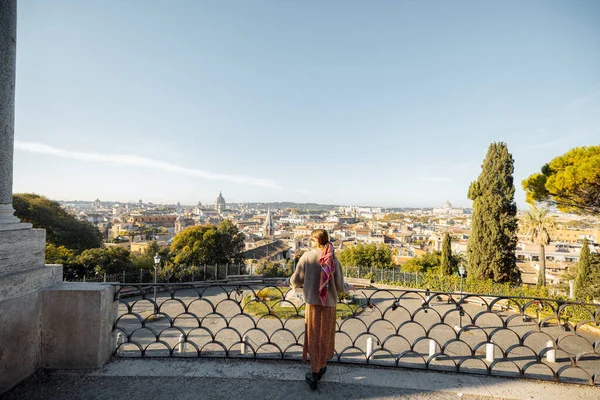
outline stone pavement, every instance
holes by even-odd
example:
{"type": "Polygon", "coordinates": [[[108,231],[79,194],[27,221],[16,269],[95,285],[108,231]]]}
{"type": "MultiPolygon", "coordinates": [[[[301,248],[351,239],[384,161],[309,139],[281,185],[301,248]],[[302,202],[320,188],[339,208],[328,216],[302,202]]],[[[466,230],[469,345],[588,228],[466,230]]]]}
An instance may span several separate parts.
{"type": "Polygon", "coordinates": [[[312,393],[303,379],[308,366],[299,362],[220,359],[188,359],[184,360],[164,359],[114,359],[100,369],[91,371],[40,371],[0,398],[5,400],[28,399],[150,399],[308,399],[316,398],[337,399],[419,399],[430,400],[453,399],[526,399],[563,400],[600,399],[600,388],[549,382],[470,375],[372,367],[331,364],[317,391],[312,393]]]}

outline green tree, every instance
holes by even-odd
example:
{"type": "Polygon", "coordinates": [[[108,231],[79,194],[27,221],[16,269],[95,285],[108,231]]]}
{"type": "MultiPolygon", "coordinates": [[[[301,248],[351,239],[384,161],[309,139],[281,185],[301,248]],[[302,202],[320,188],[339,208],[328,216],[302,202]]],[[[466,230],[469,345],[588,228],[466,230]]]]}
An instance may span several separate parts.
{"type": "Polygon", "coordinates": [[[442,276],[447,276],[452,274],[453,268],[452,262],[453,260],[452,256],[451,243],[451,238],[448,232],[446,232],[443,237],[441,259],[441,266],[440,271],[442,276]]]}
{"type": "Polygon", "coordinates": [[[404,214],[400,213],[391,213],[385,215],[382,220],[385,222],[394,221],[403,221],[406,216],[404,214]]]}
{"type": "Polygon", "coordinates": [[[534,205],[531,210],[525,213],[521,221],[523,230],[529,235],[531,242],[538,245],[540,254],[539,261],[540,264],[537,283],[538,286],[546,286],[546,280],[545,267],[546,263],[545,252],[545,246],[551,242],[550,233],[554,230],[555,226],[554,218],[550,216],[547,208],[539,208],[534,205]]]}
{"type": "Polygon", "coordinates": [[[217,226],[211,224],[189,227],[182,232],[175,236],[171,245],[172,260],[175,265],[196,266],[206,264],[232,264],[241,262],[242,258],[241,253],[244,248],[244,236],[231,221],[224,220],[217,226]]]}
{"type": "Polygon", "coordinates": [[[541,173],[535,173],[521,182],[526,194],[526,199],[531,205],[535,202],[546,202],[552,205],[556,205],[561,211],[592,215],[600,214],[600,145],[575,148],[564,154],[553,159],[542,167],[541,173]]]}
{"type": "Polygon", "coordinates": [[[152,269],[154,266],[154,258],[157,253],[161,256],[161,260],[169,257],[160,247],[156,241],[151,241],[148,245],[143,251],[140,255],[134,256],[132,253],[132,259],[134,263],[138,269],[152,269]]]}
{"type": "Polygon", "coordinates": [[[404,271],[413,273],[418,272],[418,273],[430,271],[435,270],[440,267],[441,263],[441,252],[436,251],[432,253],[427,253],[421,256],[414,257],[409,260],[402,265],[402,270],[404,271]]]}
{"type": "Polygon", "coordinates": [[[591,276],[590,283],[590,297],[594,299],[600,299],[600,254],[596,253],[594,254],[590,254],[590,278],[591,276]]]}
{"type": "Polygon", "coordinates": [[[263,261],[258,264],[256,268],[256,272],[265,276],[266,277],[280,277],[289,276],[292,274],[286,274],[286,265],[271,261],[263,261]]]}
{"type": "Polygon", "coordinates": [[[224,263],[230,263],[237,264],[243,262],[243,256],[240,254],[245,250],[244,239],[244,234],[240,232],[238,228],[229,220],[223,220],[217,225],[218,241],[217,240],[218,248],[218,253],[222,259],[229,260],[224,263]]]}
{"type": "Polygon", "coordinates": [[[477,180],[470,185],[468,196],[473,202],[472,230],[468,240],[468,252],[469,275],[471,279],[480,280],[491,279],[496,282],[503,283],[520,283],[520,272],[517,267],[515,252],[517,242],[516,229],[517,231],[516,206],[514,199],[515,188],[513,181],[513,174],[514,170],[513,159],[505,143],[492,143],[489,147],[487,154],[482,166],[482,171],[477,180]]]}
{"type": "Polygon", "coordinates": [[[45,260],[46,264],[63,264],[63,275],[64,279],[69,280],[80,279],[84,276],[86,271],[83,267],[76,263],[76,259],[77,257],[74,251],[63,246],[57,246],[51,243],[47,243],[45,250],[45,260]]]}
{"type": "Polygon", "coordinates": [[[63,246],[57,246],[50,243],[46,245],[45,255],[46,257],[45,262],[48,264],[69,264],[73,261],[75,256],[74,251],[67,248],[63,246]]]}
{"type": "Polygon", "coordinates": [[[46,242],[59,247],[63,246],[78,253],[86,249],[97,248],[102,245],[102,235],[98,229],[86,221],[79,221],[73,216],[67,213],[57,202],[36,194],[15,194],[13,197],[13,206],[15,209],[15,214],[21,221],[33,224],[34,228],[46,229],[46,242]]]}
{"type": "Polygon", "coordinates": [[[577,272],[574,289],[575,293],[575,297],[578,299],[586,299],[590,295],[591,273],[591,259],[590,252],[587,239],[584,239],[583,245],[581,251],[578,263],[577,272]]]}
{"type": "Polygon", "coordinates": [[[342,265],[351,267],[372,268],[384,268],[394,266],[392,259],[392,253],[388,246],[372,244],[364,244],[360,243],[356,245],[347,247],[337,254],[339,260],[342,265]]]}
{"type": "Polygon", "coordinates": [[[86,275],[91,275],[112,274],[119,273],[123,271],[130,272],[134,270],[135,266],[131,259],[129,250],[123,248],[118,246],[112,246],[105,248],[97,248],[85,250],[78,256],[76,262],[84,267],[86,271],[86,275]]]}

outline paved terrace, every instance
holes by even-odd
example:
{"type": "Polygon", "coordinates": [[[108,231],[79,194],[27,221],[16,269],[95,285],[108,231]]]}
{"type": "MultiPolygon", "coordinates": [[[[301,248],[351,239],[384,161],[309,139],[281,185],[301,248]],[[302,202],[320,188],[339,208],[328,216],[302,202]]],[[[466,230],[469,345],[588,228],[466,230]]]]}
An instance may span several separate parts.
{"type": "Polygon", "coordinates": [[[87,371],[40,371],[1,397],[5,400],[30,399],[114,399],[118,398],[135,399],[280,399],[368,399],[372,400],[403,399],[439,400],[444,399],[526,399],[563,400],[600,399],[600,388],[596,387],[528,380],[459,374],[383,368],[368,366],[330,365],[327,373],[316,392],[312,392],[303,380],[309,366],[298,362],[261,360],[195,359],[180,360],[166,359],[114,359],[99,369],[87,371]]]}

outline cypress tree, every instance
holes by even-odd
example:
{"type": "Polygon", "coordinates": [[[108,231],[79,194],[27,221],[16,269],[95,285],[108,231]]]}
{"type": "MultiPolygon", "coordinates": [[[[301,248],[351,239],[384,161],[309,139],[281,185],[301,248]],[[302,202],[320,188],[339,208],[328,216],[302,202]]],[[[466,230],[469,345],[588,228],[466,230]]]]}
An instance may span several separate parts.
{"type": "Polygon", "coordinates": [[[516,230],[517,232],[516,204],[514,200],[515,189],[513,180],[514,164],[512,156],[509,152],[505,143],[492,143],[489,147],[487,154],[482,166],[482,171],[477,180],[470,185],[468,196],[473,202],[473,211],[471,233],[469,237],[467,251],[469,268],[468,272],[471,279],[491,279],[496,282],[505,283],[521,283],[520,272],[517,267],[515,253],[517,241],[516,230]]]}
{"type": "Polygon", "coordinates": [[[585,299],[588,293],[588,289],[591,282],[591,278],[590,274],[591,270],[591,265],[590,252],[587,239],[584,239],[583,245],[581,250],[579,259],[578,264],[577,273],[574,290],[575,290],[575,297],[578,299],[585,299]]]}
{"type": "Polygon", "coordinates": [[[448,232],[445,232],[442,244],[441,265],[441,276],[447,276],[452,274],[452,263],[451,240],[450,236],[448,232]]]}

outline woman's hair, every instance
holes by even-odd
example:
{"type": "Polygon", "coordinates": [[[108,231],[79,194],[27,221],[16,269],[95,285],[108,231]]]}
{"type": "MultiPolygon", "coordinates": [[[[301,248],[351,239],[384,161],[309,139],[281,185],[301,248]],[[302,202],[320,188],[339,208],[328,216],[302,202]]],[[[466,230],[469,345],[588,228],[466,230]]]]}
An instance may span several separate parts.
{"type": "Polygon", "coordinates": [[[329,236],[326,230],[322,229],[315,229],[317,230],[313,230],[310,236],[311,239],[314,238],[316,239],[319,246],[325,246],[329,241],[329,236]]]}

